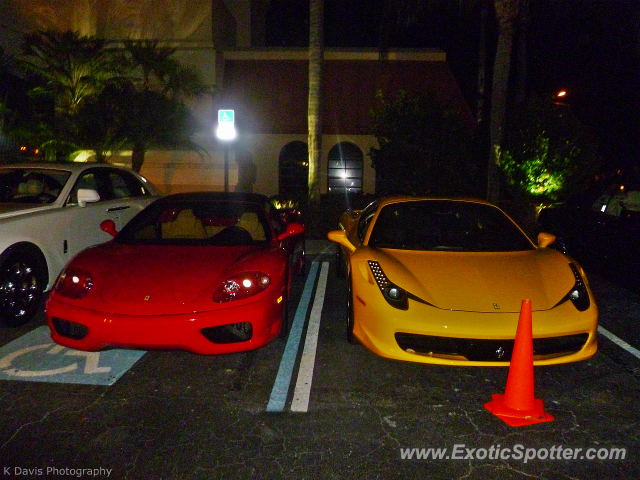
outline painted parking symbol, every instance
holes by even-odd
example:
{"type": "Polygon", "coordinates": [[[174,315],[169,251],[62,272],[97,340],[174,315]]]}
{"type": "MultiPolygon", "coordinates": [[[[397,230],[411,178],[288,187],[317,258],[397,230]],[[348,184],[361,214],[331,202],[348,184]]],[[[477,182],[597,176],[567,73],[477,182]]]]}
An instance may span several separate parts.
{"type": "MultiPolygon", "coordinates": [[[[19,377],[31,377],[56,375],[73,371],[79,367],[77,362],[59,368],[46,370],[21,370],[14,368],[8,368],[16,358],[36,350],[51,348],[46,353],[53,355],[62,351],[66,348],[52,343],[47,343],[23,348],[9,354],[4,357],[0,358],[0,370],[6,368],[3,372],[8,375],[19,377]]],[[[82,356],[86,357],[86,362],[84,368],[84,374],[107,373],[111,371],[111,367],[99,367],[100,353],[96,352],[85,352],[72,350],[64,352],[64,355],[71,356],[82,356]]]]}
{"type": "Polygon", "coordinates": [[[84,352],[57,345],[51,341],[48,327],[42,326],[0,348],[0,380],[14,380],[101,385],[111,385],[144,355],[145,351],[119,349],[100,352],[84,352]]]}

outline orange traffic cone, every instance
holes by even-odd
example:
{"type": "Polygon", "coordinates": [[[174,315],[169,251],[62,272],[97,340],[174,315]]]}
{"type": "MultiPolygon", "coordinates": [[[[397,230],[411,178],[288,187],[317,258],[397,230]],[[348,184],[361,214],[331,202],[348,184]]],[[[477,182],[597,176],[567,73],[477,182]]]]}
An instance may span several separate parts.
{"type": "Polygon", "coordinates": [[[501,418],[508,424],[512,426],[521,426],[545,422],[553,420],[553,416],[545,413],[542,400],[534,398],[533,367],[532,318],[530,300],[523,300],[510,365],[505,394],[493,394],[491,402],[487,402],[484,406],[495,415],[501,418]]]}

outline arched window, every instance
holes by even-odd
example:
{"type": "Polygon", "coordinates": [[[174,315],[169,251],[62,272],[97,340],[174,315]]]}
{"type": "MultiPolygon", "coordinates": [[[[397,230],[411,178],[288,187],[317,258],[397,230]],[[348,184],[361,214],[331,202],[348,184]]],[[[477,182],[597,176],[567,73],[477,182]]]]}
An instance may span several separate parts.
{"type": "Polygon", "coordinates": [[[362,193],[363,189],[363,154],[361,150],[357,145],[347,142],[341,142],[332,147],[328,155],[328,188],[329,192],[342,193],[346,192],[357,193],[362,193]]]}
{"type": "Polygon", "coordinates": [[[309,157],[307,144],[301,141],[295,141],[289,143],[282,148],[279,157],[279,195],[295,199],[305,199],[308,195],[308,173],[309,169],[308,165],[309,157]]]}

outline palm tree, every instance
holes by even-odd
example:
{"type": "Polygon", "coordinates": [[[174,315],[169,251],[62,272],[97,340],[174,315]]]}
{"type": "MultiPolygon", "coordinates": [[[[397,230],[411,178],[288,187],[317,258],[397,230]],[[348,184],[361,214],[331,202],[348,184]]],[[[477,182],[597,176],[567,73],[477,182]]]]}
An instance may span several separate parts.
{"type": "Polygon", "coordinates": [[[175,49],[159,47],[157,41],[144,40],[140,41],[125,41],[125,59],[129,72],[129,79],[123,87],[122,94],[127,110],[122,117],[125,124],[125,134],[132,145],[132,168],[139,172],[144,162],[146,151],[153,146],[174,147],[200,149],[189,139],[195,128],[195,124],[184,102],[188,99],[208,94],[213,94],[213,87],[204,83],[193,69],[183,66],[173,56],[175,49]]]}
{"type": "Polygon", "coordinates": [[[309,201],[313,204],[319,202],[320,194],[320,171],[323,127],[322,122],[322,82],[324,58],[324,37],[323,30],[324,4],[323,0],[310,0],[310,25],[309,48],[309,84],[308,107],[309,181],[309,201]]]}
{"type": "MultiPolygon", "coordinates": [[[[498,163],[500,147],[503,142],[504,121],[507,107],[507,93],[515,23],[521,10],[521,4],[526,0],[470,0],[468,7],[473,9],[475,5],[479,5],[481,33],[479,56],[477,120],[480,125],[484,121],[485,97],[485,71],[484,67],[486,50],[488,11],[492,1],[498,24],[498,39],[497,50],[493,66],[491,108],[489,124],[491,152],[488,162],[488,172],[487,197],[490,201],[497,202],[500,196],[498,163]]],[[[386,0],[381,27],[380,46],[383,55],[388,48],[389,30],[400,25],[414,22],[420,17],[420,13],[429,8],[435,8],[444,3],[440,0],[386,0]]]]}
{"type": "Polygon", "coordinates": [[[479,125],[484,125],[485,119],[486,72],[487,52],[487,34],[490,5],[490,0],[479,0],[480,16],[480,28],[478,46],[478,64],[477,85],[476,116],[476,123],[479,125]]]}
{"type": "MultiPolygon", "coordinates": [[[[4,79],[5,75],[9,74],[12,64],[13,64],[13,60],[11,56],[5,53],[4,49],[0,46],[0,80],[4,79]]],[[[0,98],[0,134],[4,133],[4,117],[9,111],[6,106],[5,98],[0,98]]]]}
{"type": "Polygon", "coordinates": [[[23,55],[21,66],[45,80],[44,86],[36,89],[34,93],[44,94],[55,99],[57,112],[75,113],[85,99],[100,92],[106,82],[112,78],[116,72],[113,59],[106,50],[107,41],[92,37],[82,36],[77,32],[68,31],[64,32],[43,31],[25,35],[22,45],[23,55]]]}
{"type": "Polygon", "coordinates": [[[447,4],[449,0],[383,0],[379,31],[378,47],[382,58],[385,58],[392,43],[391,39],[394,34],[408,27],[417,25],[421,21],[425,14],[429,14],[447,4]]]}
{"type": "Polygon", "coordinates": [[[527,99],[527,49],[528,35],[530,20],[530,0],[520,0],[520,10],[517,21],[517,43],[516,64],[515,68],[516,72],[516,80],[514,84],[515,100],[516,107],[518,110],[523,107],[527,99]]]}
{"type": "Polygon", "coordinates": [[[494,6],[498,23],[498,40],[496,54],[494,62],[492,88],[490,128],[490,139],[491,153],[489,158],[488,167],[487,199],[491,202],[496,203],[500,201],[500,179],[498,166],[500,151],[504,136],[504,125],[507,106],[507,96],[509,75],[515,24],[520,8],[520,0],[494,0],[494,6]]]}
{"type": "Polygon", "coordinates": [[[76,151],[89,148],[95,151],[98,162],[105,162],[107,151],[111,150],[115,143],[111,127],[105,124],[105,112],[97,107],[101,93],[107,85],[119,76],[118,62],[107,48],[107,41],[87,36],[82,36],[77,32],[41,31],[25,35],[22,44],[23,55],[20,60],[20,65],[29,73],[33,75],[32,79],[36,86],[30,90],[35,100],[43,100],[45,114],[40,113],[36,125],[31,125],[30,134],[36,140],[47,157],[55,159],[62,153],[66,155],[76,151]],[[46,113],[48,109],[47,105],[54,105],[53,117],[46,113]]]}
{"type": "Polygon", "coordinates": [[[120,150],[123,146],[126,139],[122,126],[121,118],[127,114],[120,95],[121,91],[116,82],[105,87],[101,92],[86,99],[75,114],[67,119],[74,123],[65,130],[73,132],[74,143],[81,149],[88,149],[94,151],[97,163],[106,163],[111,152],[120,150]]]}

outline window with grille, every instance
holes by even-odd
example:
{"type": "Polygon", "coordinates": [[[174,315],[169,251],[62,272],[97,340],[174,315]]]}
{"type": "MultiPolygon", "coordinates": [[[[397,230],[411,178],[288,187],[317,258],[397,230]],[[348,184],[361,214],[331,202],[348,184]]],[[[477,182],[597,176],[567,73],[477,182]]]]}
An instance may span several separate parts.
{"type": "Polygon", "coordinates": [[[331,193],[362,193],[363,189],[363,154],[359,147],[354,144],[346,142],[341,142],[332,147],[328,156],[328,191],[331,193]]]}

